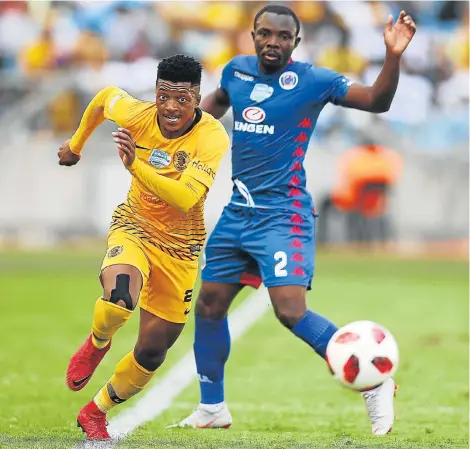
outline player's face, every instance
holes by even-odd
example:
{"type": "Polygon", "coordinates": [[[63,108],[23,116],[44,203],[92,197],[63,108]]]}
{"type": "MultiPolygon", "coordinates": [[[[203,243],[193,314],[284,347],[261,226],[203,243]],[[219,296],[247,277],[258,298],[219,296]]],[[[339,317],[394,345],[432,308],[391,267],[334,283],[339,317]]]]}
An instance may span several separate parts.
{"type": "Polygon", "coordinates": [[[195,110],[198,106],[200,101],[199,89],[199,85],[192,85],[188,82],[173,82],[162,80],[157,80],[156,99],[157,111],[160,127],[162,132],[165,137],[173,138],[178,137],[183,134],[191,125],[194,118],[195,110]]]}
{"type": "Polygon", "coordinates": [[[282,15],[266,12],[259,17],[252,35],[261,70],[267,73],[273,73],[283,68],[288,62],[294,49],[295,49],[300,41],[300,37],[296,37],[296,25],[294,19],[288,15],[282,15]]]}

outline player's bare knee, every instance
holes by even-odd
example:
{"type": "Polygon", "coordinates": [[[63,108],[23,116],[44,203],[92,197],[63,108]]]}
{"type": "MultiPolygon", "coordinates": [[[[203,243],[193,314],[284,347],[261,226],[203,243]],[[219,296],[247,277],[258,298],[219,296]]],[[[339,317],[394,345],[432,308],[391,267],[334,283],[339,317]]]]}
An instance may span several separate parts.
{"type": "Polygon", "coordinates": [[[290,329],[292,329],[299,320],[301,317],[296,311],[288,308],[284,308],[282,307],[280,308],[274,308],[276,316],[281,323],[282,324],[286,327],[290,329]]]}
{"type": "Polygon", "coordinates": [[[275,314],[279,321],[285,326],[290,329],[294,327],[297,322],[303,317],[307,309],[306,302],[306,292],[305,287],[297,286],[282,286],[278,287],[273,287],[269,289],[271,299],[275,314]]]}
{"type": "Polygon", "coordinates": [[[226,313],[223,309],[214,305],[210,305],[210,306],[203,302],[198,300],[196,303],[195,311],[196,315],[197,315],[203,318],[217,320],[223,319],[226,313]]]}
{"type": "Polygon", "coordinates": [[[294,327],[297,322],[302,318],[306,310],[306,306],[303,300],[300,298],[297,300],[291,298],[287,299],[284,300],[273,302],[273,306],[277,319],[286,327],[290,329],[294,327]]]}
{"type": "Polygon", "coordinates": [[[149,371],[154,371],[160,367],[164,361],[166,357],[167,349],[152,345],[142,344],[137,343],[134,350],[134,355],[137,362],[141,366],[149,371]]]}
{"type": "Polygon", "coordinates": [[[137,301],[134,301],[131,295],[129,286],[130,284],[130,276],[127,274],[118,274],[116,277],[116,284],[114,288],[111,288],[105,285],[104,288],[104,299],[129,310],[134,310],[136,305],[137,301]]]}
{"type": "Polygon", "coordinates": [[[227,308],[224,306],[225,302],[220,300],[220,297],[214,292],[203,292],[201,291],[196,302],[195,313],[199,316],[203,318],[217,320],[223,319],[227,312],[227,308]]]}

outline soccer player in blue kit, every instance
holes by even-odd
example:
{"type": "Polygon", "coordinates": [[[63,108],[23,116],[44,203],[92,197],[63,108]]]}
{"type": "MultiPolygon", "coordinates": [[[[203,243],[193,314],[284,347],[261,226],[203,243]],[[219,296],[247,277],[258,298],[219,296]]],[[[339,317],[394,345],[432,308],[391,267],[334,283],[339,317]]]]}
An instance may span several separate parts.
{"type": "MultiPolygon", "coordinates": [[[[252,35],[257,56],[237,56],[225,66],[219,87],[202,102],[201,108],[220,119],[232,106],[234,118],[232,149],[233,195],[211,235],[206,246],[206,264],[202,272],[202,284],[196,304],[194,352],[200,384],[201,402],[191,415],[179,423],[179,427],[211,428],[230,427],[232,418],[224,399],[224,366],[229,356],[230,346],[227,312],[233,300],[246,284],[258,288],[262,281],[268,290],[275,313],[280,322],[324,358],[328,342],[338,327],[330,321],[306,307],[306,294],[314,276],[315,230],[315,215],[313,201],[307,190],[303,160],[320,112],[328,102],[345,107],[380,113],[389,109],[398,84],[401,56],[415,33],[416,27],[411,17],[402,10],[394,25],[392,15],[388,18],[384,32],[386,51],[385,63],[375,83],[370,87],[351,82],[341,74],[304,62],[293,61],[290,56],[299,43],[299,21],[292,9],[279,5],[269,5],[260,10],[255,17],[252,35]]],[[[394,404],[395,382],[391,378],[381,386],[363,393],[374,435],[384,435],[390,431],[394,420],[394,404]]]]}

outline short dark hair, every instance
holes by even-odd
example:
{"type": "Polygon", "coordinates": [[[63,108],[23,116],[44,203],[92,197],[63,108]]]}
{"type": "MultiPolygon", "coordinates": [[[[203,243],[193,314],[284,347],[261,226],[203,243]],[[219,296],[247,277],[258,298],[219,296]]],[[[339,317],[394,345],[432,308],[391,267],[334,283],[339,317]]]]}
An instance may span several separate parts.
{"type": "Polygon", "coordinates": [[[179,82],[189,82],[193,85],[201,85],[202,67],[201,63],[192,57],[181,54],[177,54],[161,60],[158,66],[157,79],[164,80],[176,83],[179,82]]]}
{"type": "Polygon", "coordinates": [[[256,29],[256,25],[258,20],[262,14],[267,13],[272,13],[280,15],[288,15],[292,17],[296,25],[296,36],[298,36],[300,29],[300,22],[297,16],[293,10],[288,7],[281,5],[271,4],[264,7],[258,11],[254,19],[253,27],[256,29]]]}

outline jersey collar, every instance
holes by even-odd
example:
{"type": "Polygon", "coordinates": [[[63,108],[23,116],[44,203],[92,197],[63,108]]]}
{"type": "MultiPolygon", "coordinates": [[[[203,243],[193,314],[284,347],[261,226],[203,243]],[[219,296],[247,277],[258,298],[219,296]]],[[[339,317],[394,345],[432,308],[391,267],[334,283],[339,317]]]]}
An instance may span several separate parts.
{"type": "Polygon", "coordinates": [[[268,80],[275,79],[279,78],[285,71],[289,70],[289,66],[295,61],[290,57],[288,62],[285,67],[281,70],[270,75],[267,75],[260,72],[258,63],[258,59],[256,57],[256,72],[257,74],[260,78],[268,80]]]}

